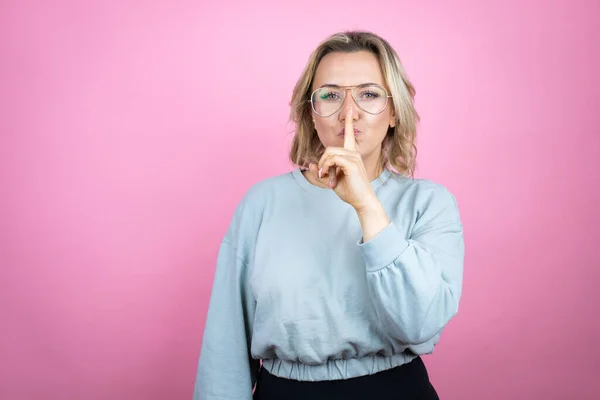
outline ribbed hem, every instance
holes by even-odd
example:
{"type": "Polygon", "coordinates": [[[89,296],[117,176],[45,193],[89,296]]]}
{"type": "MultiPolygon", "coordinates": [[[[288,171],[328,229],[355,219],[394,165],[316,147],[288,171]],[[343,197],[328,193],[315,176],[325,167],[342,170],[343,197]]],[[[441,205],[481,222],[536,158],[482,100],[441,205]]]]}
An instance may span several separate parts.
{"type": "Polygon", "coordinates": [[[367,242],[358,241],[358,244],[363,254],[366,264],[367,272],[374,272],[386,267],[394,261],[409,245],[408,241],[404,238],[403,234],[399,231],[393,221],[388,226],[372,239],[367,242]]]}
{"type": "Polygon", "coordinates": [[[263,359],[262,362],[263,367],[272,374],[281,377],[301,381],[321,381],[347,379],[362,376],[369,375],[405,364],[415,359],[417,355],[407,352],[391,356],[384,356],[376,355],[359,358],[332,360],[320,365],[307,365],[296,362],[277,359],[263,359]]]}

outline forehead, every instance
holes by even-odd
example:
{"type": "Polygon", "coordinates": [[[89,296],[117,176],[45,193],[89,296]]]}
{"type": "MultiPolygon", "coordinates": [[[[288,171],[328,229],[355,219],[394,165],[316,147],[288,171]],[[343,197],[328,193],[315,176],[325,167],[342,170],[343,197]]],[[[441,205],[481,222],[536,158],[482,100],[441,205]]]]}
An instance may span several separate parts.
{"type": "Polygon", "coordinates": [[[380,64],[376,56],[372,52],[360,51],[362,52],[346,53],[335,52],[327,54],[320,62],[317,68],[313,84],[314,88],[327,84],[334,84],[342,86],[354,86],[369,82],[385,86],[384,80],[380,64]]]}

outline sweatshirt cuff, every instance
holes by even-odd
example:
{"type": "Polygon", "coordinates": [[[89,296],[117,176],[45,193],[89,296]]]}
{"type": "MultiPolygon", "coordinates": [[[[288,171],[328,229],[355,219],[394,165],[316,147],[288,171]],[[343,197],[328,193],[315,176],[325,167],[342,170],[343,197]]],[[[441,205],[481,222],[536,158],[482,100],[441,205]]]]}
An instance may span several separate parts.
{"type": "Polygon", "coordinates": [[[399,257],[404,250],[409,246],[408,242],[397,228],[393,221],[370,241],[364,242],[362,238],[357,244],[361,250],[366,263],[367,272],[374,272],[386,267],[399,257]]]}

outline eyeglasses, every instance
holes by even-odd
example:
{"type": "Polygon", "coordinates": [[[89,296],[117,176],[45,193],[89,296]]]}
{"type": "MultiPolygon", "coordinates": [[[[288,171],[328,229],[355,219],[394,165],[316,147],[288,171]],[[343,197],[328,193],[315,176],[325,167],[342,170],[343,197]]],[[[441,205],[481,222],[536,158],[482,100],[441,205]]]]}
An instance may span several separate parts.
{"type": "Polygon", "coordinates": [[[322,117],[329,117],[338,111],[342,106],[346,98],[346,94],[350,89],[352,97],[360,109],[370,114],[376,115],[384,111],[387,106],[388,100],[391,97],[384,88],[376,84],[370,83],[352,87],[332,85],[326,85],[313,91],[309,100],[315,113],[322,117]]]}

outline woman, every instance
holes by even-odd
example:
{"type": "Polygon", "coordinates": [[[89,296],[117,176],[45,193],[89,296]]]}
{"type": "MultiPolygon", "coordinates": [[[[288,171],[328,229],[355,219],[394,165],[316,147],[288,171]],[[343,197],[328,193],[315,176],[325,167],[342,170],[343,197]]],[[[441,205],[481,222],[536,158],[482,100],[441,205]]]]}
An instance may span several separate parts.
{"type": "Polygon", "coordinates": [[[259,182],[249,190],[237,208],[220,248],[200,356],[194,398],[198,400],[252,399],[252,387],[257,383],[253,399],[267,400],[284,399],[438,399],[420,355],[431,353],[444,327],[457,312],[462,286],[464,247],[462,226],[454,197],[442,185],[412,178],[415,160],[414,142],[418,117],[413,105],[414,91],[394,50],[385,40],[369,32],[348,32],[332,35],[314,51],[293,92],[291,115],[297,127],[290,156],[297,170],[259,182]]]}

